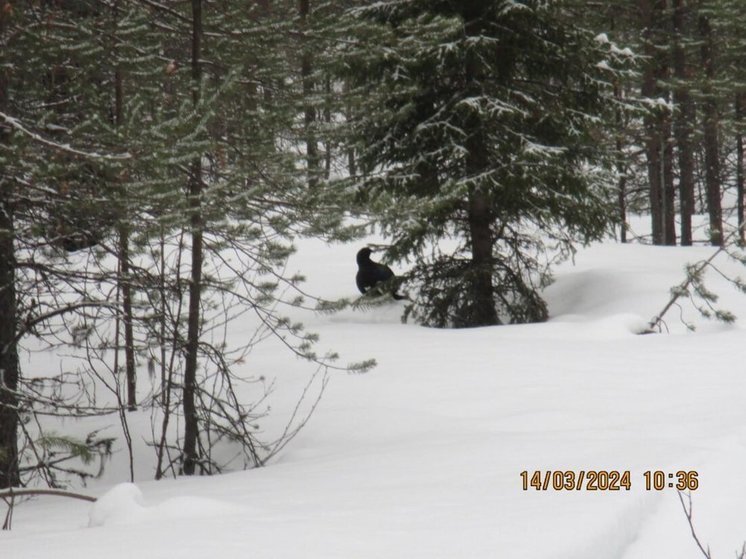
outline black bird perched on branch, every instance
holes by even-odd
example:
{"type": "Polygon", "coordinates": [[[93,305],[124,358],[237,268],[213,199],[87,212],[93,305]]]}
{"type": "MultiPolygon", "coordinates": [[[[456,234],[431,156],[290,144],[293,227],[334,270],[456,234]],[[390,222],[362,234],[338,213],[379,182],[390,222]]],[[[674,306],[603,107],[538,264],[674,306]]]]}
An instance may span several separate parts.
{"type": "MultiPolygon", "coordinates": [[[[358,251],[356,258],[358,266],[358,271],[356,275],[356,284],[361,293],[366,294],[379,283],[389,282],[395,278],[395,274],[387,265],[372,261],[370,257],[372,250],[366,247],[358,251]]],[[[406,299],[406,296],[397,293],[395,285],[390,285],[391,293],[392,297],[397,300],[406,299]]]]}

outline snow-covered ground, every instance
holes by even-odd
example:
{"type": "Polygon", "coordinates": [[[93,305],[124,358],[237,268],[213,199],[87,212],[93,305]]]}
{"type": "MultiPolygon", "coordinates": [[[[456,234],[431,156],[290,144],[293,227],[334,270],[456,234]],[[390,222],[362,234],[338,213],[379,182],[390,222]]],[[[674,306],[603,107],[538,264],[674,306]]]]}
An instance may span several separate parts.
{"type": "MultiPolygon", "coordinates": [[[[683,265],[708,257],[714,249],[605,244],[586,248],[556,270],[556,282],[545,291],[552,320],[543,324],[440,331],[399,322],[400,303],[365,311],[348,310],[334,315],[297,314],[321,338],[320,347],[337,350],[346,362],[375,357],[379,365],[368,374],[333,373],[320,405],[308,425],[280,455],[264,468],[205,478],[153,481],[149,461],[136,464],[137,485],[116,485],[127,479],[123,453],[118,454],[103,480],[83,490],[102,498],[95,504],[44,496],[22,504],[15,511],[12,531],[0,533],[0,559],[166,558],[369,559],[460,558],[683,559],[701,557],[674,489],[646,490],[643,471],[698,471],[699,488],[692,492],[695,528],[703,544],[711,546],[713,558],[730,557],[746,540],[746,447],[746,298],[711,270],[706,285],[721,296],[720,305],[740,316],[733,326],[706,321],[686,302],[666,315],[666,334],[636,335],[667,302],[670,288],[684,279],[683,265]],[[522,489],[521,471],[630,471],[631,491],[565,491],[522,489]],[[698,326],[689,333],[681,318],[698,326]]],[[[306,291],[329,297],[354,297],[355,252],[363,244],[330,246],[317,241],[302,241],[289,267],[307,276],[306,291]]],[[[259,347],[246,362],[247,373],[276,377],[278,390],[263,429],[279,429],[309,374],[307,365],[284,355],[272,343],[259,347]]],[[[735,275],[742,267],[721,257],[720,270],[735,275]]],[[[230,333],[240,338],[245,328],[237,322],[230,333]]],[[[135,430],[149,424],[133,416],[135,430]]]]}

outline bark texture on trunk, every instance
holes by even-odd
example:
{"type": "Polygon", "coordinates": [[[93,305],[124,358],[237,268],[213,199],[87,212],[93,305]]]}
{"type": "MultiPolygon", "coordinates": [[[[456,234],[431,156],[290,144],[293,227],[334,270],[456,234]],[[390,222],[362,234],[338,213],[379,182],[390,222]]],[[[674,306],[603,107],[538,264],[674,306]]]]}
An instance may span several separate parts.
{"type": "Polygon", "coordinates": [[[675,220],[676,212],[675,203],[676,193],[674,177],[674,155],[673,144],[671,140],[671,116],[666,115],[663,125],[663,138],[665,138],[663,145],[663,166],[662,170],[663,190],[662,194],[663,212],[663,244],[671,246],[676,246],[676,237],[675,220]]]}
{"type": "MultiPolygon", "coordinates": [[[[20,482],[18,458],[18,400],[16,396],[20,375],[16,341],[17,315],[17,307],[15,277],[16,264],[14,246],[15,237],[13,203],[13,190],[11,178],[6,175],[5,169],[0,168],[0,367],[0,488],[18,486],[20,482]]],[[[6,111],[8,103],[8,78],[6,69],[0,67],[0,110],[6,111]]],[[[0,123],[0,144],[8,142],[10,131],[0,123]]],[[[4,32],[6,13],[0,9],[0,36],[4,32]]]]}
{"type": "MultiPolygon", "coordinates": [[[[468,221],[472,256],[469,292],[469,316],[464,318],[465,326],[476,326],[495,325],[500,323],[495,302],[493,278],[494,267],[493,248],[495,240],[493,234],[493,214],[490,194],[480,184],[474,184],[470,189],[468,201],[468,221]]],[[[471,115],[464,128],[469,135],[466,141],[467,152],[465,174],[471,178],[476,177],[487,169],[489,165],[485,138],[482,130],[483,124],[477,115],[471,115]]],[[[473,2],[463,5],[466,35],[471,36],[479,36],[479,31],[481,3],[473,2]]],[[[473,55],[467,57],[465,67],[465,88],[478,90],[482,75],[481,62],[473,55]]]]}
{"type": "MultiPolygon", "coordinates": [[[[320,161],[318,143],[315,133],[316,112],[313,104],[309,101],[313,94],[315,85],[312,74],[313,70],[312,54],[304,40],[301,47],[301,74],[304,100],[305,104],[304,111],[304,119],[308,184],[312,188],[317,186],[320,161]]],[[[300,23],[303,30],[305,29],[310,12],[310,0],[299,0],[299,9],[300,23]]]]}
{"type": "Polygon", "coordinates": [[[124,333],[125,372],[127,387],[127,410],[132,411],[137,410],[136,385],[136,373],[134,349],[133,315],[132,300],[132,291],[130,279],[129,246],[129,225],[123,222],[119,229],[119,240],[120,278],[122,297],[122,309],[124,333]]]}
{"type": "MultiPolygon", "coordinates": [[[[201,319],[200,315],[203,257],[203,221],[201,208],[202,178],[201,158],[197,156],[192,162],[189,180],[189,199],[191,234],[191,278],[189,292],[189,302],[183,396],[184,428],[183,463],[182,474],[193,475],[199,460],[198,449],[199,426],[196,405],[196,383],[201,319]]],[[[196,106],[199,102],[201,75],[202,76],[200,59],[202,32],[202,7],[201,0],[192,0],[192,75],[193,101],[196,106]]]]}
{"type": "Polygon", "coordinates": [[[746,180],[744,166],[744,146],[743,135],[739,128],[743,126],[744,114],[744,103],[746,103],[746,94],[740,92],[736,94],[735,107],[736,119],[739,130],[736,137],[736,154],[737,160],[736,175],[737,197],[737,204],[739,235],[739,242],[743,245],[746,238],[745,224],[744,193],[744,184],[746,180]]]}
{"type": "Polygon", "coordinates": [[[14,230],[11,187],[8,177],[0,176],[0,315],[2,319],[0,323],[0,489],[19,485],[18,444],[17,434],[18,426],[18,400],[16,394],[19,381],[19,366],[16,339],[16,327],[17,321],[16,310],[14,230]]]}
{"type": "Polygon", "coordinates": [[[695,106],[686,83],[688,79],[686,53],[682,43],[682,38],[689,15],[684,0],[674,0],[673,24],[675,35],[673,53],[673,69],[677,84],[673,92],[673,96],[675,108],[674,123],[674,133],[677,149],[679,173],[680,241],[682,246],[692,246],[692,216],[694,212],[694,148],[692,138],[694,124],[696,116],[695,111],[695,106]]]}
{"type": "MultiPolygon", "coordinates": [[[[666,228],[664,192],[664,152],[666,140],[665,133],[665,116],[661,107],[645,115],[644,124],[646,135],[645,140],[651,217],[652,239],[653,244],[658,245],[664,244],[666,237],[666,228]]],[[[659,37],[665,0],[639,0],[639,7],[642,20],[644,52],[648,60],[644,70],[641,91],[643,96],[654,100],[663,97],[665,93],[659,85],[659,80],[665,78],[667,68],[656,47],[659,37]]]]}
{"type": "MultiPolygon", "coordinates": [[[[132,296],[131,282],[129,280],[130,269],[129,254],[129,236],[130,226],[127,222],[129,212],[125,211],[119,229],[119,247],[120,281],[122,296],[122,309],[124,328],[125,373],[127,385],[127,409],[134,412],[137,408],[136,387],[136,373],[134,347],[132,296]]],[[[123,119],[123,76],[121,68],[117,68],[114,75],[115,95],[115,108],[114,115],[116,127],[121,126],[123,119]]],[[[115,25],[117,23],[118,13],[118,3],[114,4],[115,25]]],[[[127,204],[125,199],[122,205],[126,209],[127,204]]]]}
{"type": "Polygon", "coordinates": [[[711,244],[715,246],[721,246],[723,242],[723,234],[721,196],[721,176],[719,150],[719,118],[717,102],[711,85],[716,76],[716,68],[714,46],[714,39],[710,22],[708,16],[699,16],[699,28],[702,42],[701,49],[701,61],[705,71],[706,80],[705,99],[703,103],[704,128],[705,170],[706,196],[709,218],[711,244]]]}

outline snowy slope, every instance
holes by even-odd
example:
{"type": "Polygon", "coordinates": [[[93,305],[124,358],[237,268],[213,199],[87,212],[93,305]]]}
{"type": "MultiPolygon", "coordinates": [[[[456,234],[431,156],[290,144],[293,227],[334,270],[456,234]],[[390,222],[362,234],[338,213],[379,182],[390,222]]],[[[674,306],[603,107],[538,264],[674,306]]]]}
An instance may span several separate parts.
{"type": "MultiPolygon", "coordinates": [[[[683,280],[683,265],[710,256],[712,248],[666,248],[606,243],[587,248],[557,269],[557,281],[545,291],[552,319],[545,324],[450,331],[400,324],[400,303],[365,312],[350,310],[334,315],[297,314],[320,336],[322,346],[338,351],[348,362],[375,357],[380,365],[365,375],[334,374],[311,422],[285,451],[265,468],[209,478],[152,481],[147,465],[138,464],[136,486],[115,486],[126,479],[124,467],[113,463],[104,481],[87,490],[98,496],[113,488],[95,505],[49,497],[36,499],[16,508],[13,531],[0,534],[0,558],[201,558],[463,558],[683,559],[700,557],[674,490],[645,491],[644,470],[697,470],[701,486],[692,493],[696,530],[717,558],[729,556],[746,541],[746,482],[738,475],[746,461],[746,343],[746,299],[712,272],[706,285],[721,295],[721,305],[743,318],[732,326],[706,322],[688,304],[674,310],[666,319],[667,335],[635,335],[666,303],[669,289],[683,280]],[[630,470],[631,491],[523,491],[520,473],[525,470],[630,470]],[[697,325],[697,332],[689,333],[678,316],[697,325]]],[[[304,240],[290,266],[308,276],[307,291],[330,297],[354,297],[354,255],[359,245],[335,246],[304,240]]],[[[251,355],[246,374],[267,374],[277,379],[272,414],[262,426],[269,433],[279,428],[309,376],[306,364],[279,356],[278,348],[269,344],[251,355]]],[[[737,274],[739,267],[722,259],[721,269],[737,274]]],[[[240,337],[246,328],[236,323],[231,334],[240,337]]]]}

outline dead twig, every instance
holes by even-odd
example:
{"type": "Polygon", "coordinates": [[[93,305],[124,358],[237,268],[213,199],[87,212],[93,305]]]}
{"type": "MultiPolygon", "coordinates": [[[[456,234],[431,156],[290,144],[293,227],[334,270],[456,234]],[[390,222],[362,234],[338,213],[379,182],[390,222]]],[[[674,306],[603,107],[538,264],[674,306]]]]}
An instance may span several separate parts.
{"type": "Polygon", "coordinates": [[[693,524],[693,508],[691,496],[691,492],[686,494],[687,502],[685,502],[682,491],[677,492],[683,510],[684,510],[690,528],[691,534],[693,538],[703,555],[707,559],[712,559],[712,558],[709,546],[705,549],[697,534],[693,524]]]}
{"type": "Polygon", "coordinates": [[[0,492],[0,497],[8,506],[8,510],[6,514],[4,522],[2,526],[2,530],[11,530],[12,520],[16,497],[46,495],[51,495],[72,498],[91,502],[95,502],[97,498],[91,496],[59,489],[22,489],[10,488],[0,492]]]}

